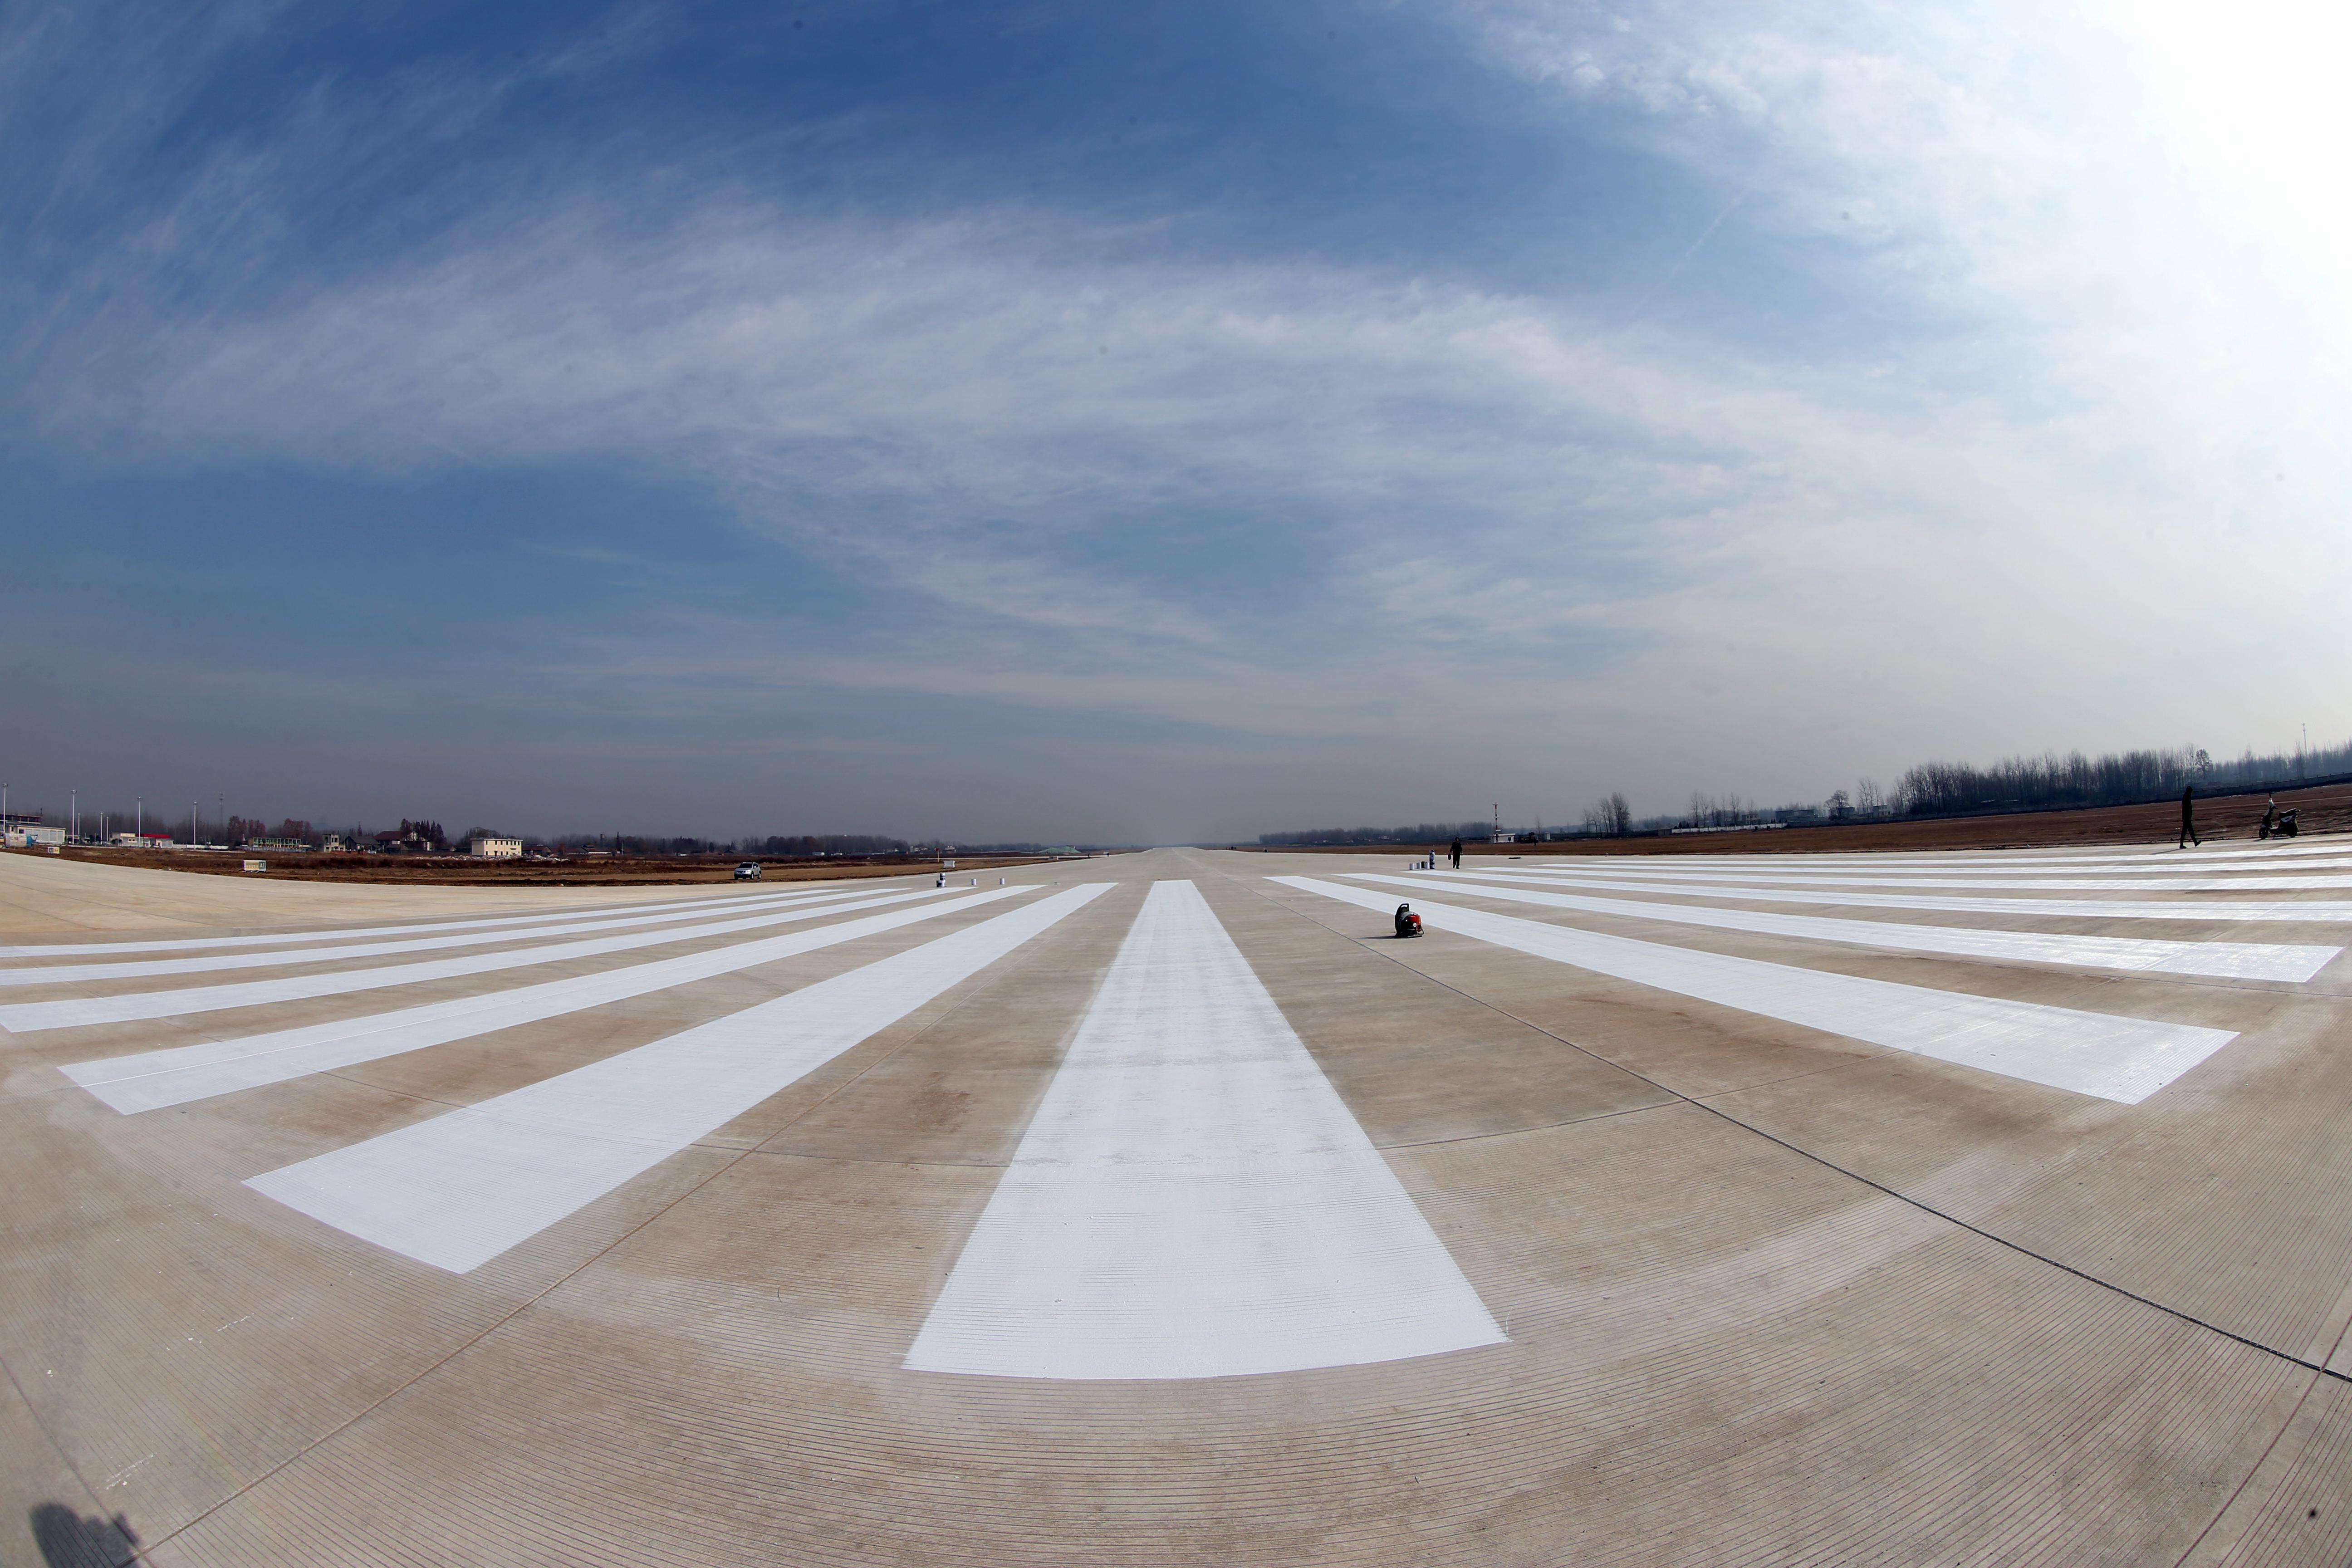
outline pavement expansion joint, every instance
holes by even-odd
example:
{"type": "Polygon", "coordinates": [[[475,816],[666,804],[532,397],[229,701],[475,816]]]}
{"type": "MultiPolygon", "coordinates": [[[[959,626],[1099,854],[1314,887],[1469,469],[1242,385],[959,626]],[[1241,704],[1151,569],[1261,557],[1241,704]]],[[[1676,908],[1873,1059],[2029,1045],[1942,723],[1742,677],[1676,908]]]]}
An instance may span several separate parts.
{"type": "MultiPolygon", "coordinates": [[[[1932,866],[1783,857],[1600,867],[1546,858],[1399,875],[1396,858],[1166,850],[1088,861],[1076,876],[982,889],[917,879],[531,910],[379,889],[354,902],[235,882],[179,924],[148,880],[116,901],[141,931],[9,931],[0,954],[0,1189],[11,1193],[0,1468],[26,1510],[76,1493],[123,1509],[156,1562],[529,1560],[937,1562],[940,1529],[971,1561],[1156,1561],[1175,1531],[1211,1531],[1233,1562],[1328,1562],[1918,1560],[1923,1524],[1952,1557],[2191,1563],[2275,1562],[2288,1525],[2352,1515],[2352,1066],[2337,847],[2299,858],[1959,855],[1932,866]],[[1399,902],[1423,915],[1420,941],[1391,934],[1399,902]],[[272,1533],[292,1518],[331,1521],[299,1543],[272,1533]]],[[[0,857],[0,894],[53,877],[41,861],[0,857]]]]}

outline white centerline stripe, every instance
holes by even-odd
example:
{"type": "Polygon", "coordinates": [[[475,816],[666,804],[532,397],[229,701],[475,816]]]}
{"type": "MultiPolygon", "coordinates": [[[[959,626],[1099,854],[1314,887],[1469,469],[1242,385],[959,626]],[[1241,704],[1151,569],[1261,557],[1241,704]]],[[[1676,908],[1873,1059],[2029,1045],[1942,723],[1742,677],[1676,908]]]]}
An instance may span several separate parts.
{"type": "Polygon", "coordinates": [[[2343,951],[2340,947],[2301,944],[2186,942],[1980,930],[1845,920],[1611,900],[1448,880],[1371,873],[1345,873],[1349,879],[1415,889],[1430,886],[1474,896],[1595,913],[1886,949],[2134,971],[2305,983],[2343,951]]]}
{"type": "Polygon", "coordinates": [[[778,998],[509,1093],[249,1180],[247,1185],[319,1220],[390,1250],[453,1273],[471,1270],[611,1192],[1000,959],[1104,892],[1110,883],[1084,885],[778,998]]]}
{"type": "MultiPolygon", "coordinates": [[[[0,987],[133,978],[320,963],[397,953],[537,940],[632,926],[644,927],[708,918],[712,911],[706,906],[677,912],[635,913],[508,930],[333,946],[184,958],[137,960],[0,969],[0,987]]],[[[739,901],[733,909],[745,912],[808,906],[823,901],[815,895],[783,895],[739,901]]]]}
{"type": "Polygon", "coordinates": [[[1033,1121],[903,1364],[914,1371],[1057,1379],[1180,1379],[1264,1373],[1408,1358],[1500,1342],[1506,1336],[1190,881],[1155,883],[1033,1121]]]}
{"type": "MultiPolygon", "coordinates": [[[[1971,995],[1695,951],[1422,900],[1415,907],[1441,929],[1580,968],[1736,1009],[1986,1071],[2124,1103],[2138,1103],[2236,1037],[2233,1032],[1971,995]]],[[[1392,908],[1392,896],[1301,877],[1275,877],[1273,881],[1384,913],[1392,908]]]]}
{"type": "Polygon", "coordinates": [[[895,910],[825,927],[587,975],[334,1022],[68,1065],[61,1070],[100,1100],[124,1114],[167,1107],[286,1080],[535,1022],[738,971],[1036,890],[1018,886],[966,895],[909,910],[895,910]]]}
{"type": "Polygon", "coordinates": [[[0,1005],[0,1032],[16,1033],[167,1017],[396,987],[677,943],[931,896],[934,889],[919,889],[862,899],[795,906],[751,917],[635,934],[589,939],[510,952],[310,975],[84,998],[0,1005]]]}

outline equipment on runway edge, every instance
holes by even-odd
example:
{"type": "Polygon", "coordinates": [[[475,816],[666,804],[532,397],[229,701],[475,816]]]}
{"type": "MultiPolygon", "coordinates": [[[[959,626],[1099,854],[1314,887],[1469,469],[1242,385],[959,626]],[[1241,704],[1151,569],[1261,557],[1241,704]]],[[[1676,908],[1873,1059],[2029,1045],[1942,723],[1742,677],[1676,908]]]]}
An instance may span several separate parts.
{"type": "Polygon", "coordinates": [[[1394,935],[1400,938],[1417,937],[1423,934],[1423,923],[1420,916],[1411,911],[1409,903],[1400,903],[1394,915],[1394,935]]]}

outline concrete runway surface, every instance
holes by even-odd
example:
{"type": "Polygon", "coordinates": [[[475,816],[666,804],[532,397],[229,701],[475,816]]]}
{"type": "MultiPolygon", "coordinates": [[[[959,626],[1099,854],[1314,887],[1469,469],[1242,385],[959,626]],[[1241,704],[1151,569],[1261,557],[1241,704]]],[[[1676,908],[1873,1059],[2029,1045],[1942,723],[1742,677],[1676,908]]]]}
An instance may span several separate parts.
{"type": "Polygon", "coordinates": [[[1404,857],[1162,851],[964,877],[808,885],[509,890],[268,883],[0,855],[0,1564],[1194,1564],[2313,1563],[2352,1561],[2352,913],[2341,842],[2282,847],[1585,861],[1482,855],[1463,872],[1408,869],[1404,857]],[[1425,938],[1389,934],[1399,900],[1425,915],[1425,938]]]}

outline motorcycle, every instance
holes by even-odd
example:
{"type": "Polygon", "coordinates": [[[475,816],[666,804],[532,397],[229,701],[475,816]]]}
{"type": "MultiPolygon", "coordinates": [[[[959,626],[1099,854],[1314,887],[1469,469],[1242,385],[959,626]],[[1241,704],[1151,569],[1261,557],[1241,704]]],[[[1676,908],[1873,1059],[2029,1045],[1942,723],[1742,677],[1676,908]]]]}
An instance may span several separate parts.
{"type": "Polygon", "coordinates": [[[1399,938],[1420,937],[1423,933],[1423,923],[1420,916],[1411,911],[1409,903],[1402,903],[1398,906],[1394,918],[1394,935],[1399,938]]]}
{"type": "Polygon", "coordinates": [[[2299,808],[2292,808],[2281,813],[2273,801],[2266,803],[2266,809],[2258,830],[2258,838],[2265,840],[2274,837],[2293,837],[2298,835],[2297,822],[2299,808]]]}

